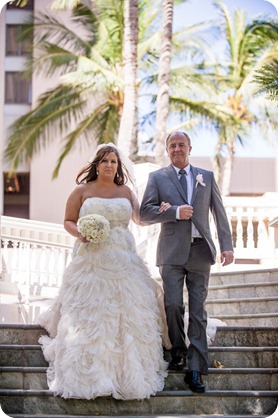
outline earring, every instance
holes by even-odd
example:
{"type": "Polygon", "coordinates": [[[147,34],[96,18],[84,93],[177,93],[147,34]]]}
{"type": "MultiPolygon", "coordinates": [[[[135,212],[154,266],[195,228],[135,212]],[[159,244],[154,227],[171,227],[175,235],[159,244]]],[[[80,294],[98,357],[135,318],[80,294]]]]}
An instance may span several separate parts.
{"type": "Polygon", "coordinates": [[[99,170],[96,170],[96,174],[98,177],[99,171],[99,170]]]}
{"type": "Polygon", "coordinates": [[[119,173],[118,174],[117,172],[116,177],[119,178],[119,173]]]}

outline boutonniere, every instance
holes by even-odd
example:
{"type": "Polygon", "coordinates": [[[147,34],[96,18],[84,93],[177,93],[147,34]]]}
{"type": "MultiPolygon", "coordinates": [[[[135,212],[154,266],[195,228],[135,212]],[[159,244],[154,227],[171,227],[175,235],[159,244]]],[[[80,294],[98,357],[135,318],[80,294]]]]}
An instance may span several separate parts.
{"type": "Polygon", "coordinates": [[[200,173],[198,173],[196,177],[196,180],[195,189],[198,185],[199,184],[204,187],[206,186],[206,185],[203,180],[203,175],[200,173]]]}

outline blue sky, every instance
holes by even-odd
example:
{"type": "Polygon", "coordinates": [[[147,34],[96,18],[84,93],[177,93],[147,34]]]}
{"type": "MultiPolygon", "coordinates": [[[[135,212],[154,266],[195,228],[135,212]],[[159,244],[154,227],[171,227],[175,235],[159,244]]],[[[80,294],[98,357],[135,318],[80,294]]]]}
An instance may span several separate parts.
{"type": "MultiPolygon", "coordinates": [[[[178,28],[180,25],[184,25],[183,20],[189,22],[190,20],[190,24],[200,21],[205,20],[209,17],[213,17],[214,13],[214,8],[212,0],[187,0],[185,3],[181,4],[177,7],[180,13],[175,13],[174,18],[174,23],[178,28]]],[[[221,0],[226,4],[230,11],[232,11],[237,8],[240,9],[245,9],[247,14],[251,18],[259,16],[263,16],[265,17],[270,16],[277,15],[277,12],[275,6],[278,7],[278,0],[272,0],[272,2],[264,0],[221,0]]]]}
{"type": "MultiPolygon", "coordinates": [[[[206,20],[214,17],[215,10],[213,4],[213,0],[189,0],[178,6],[174,13],[174,25],[175,29],[179,29],[185,26],[206,20]]],[[[278,0],[267,1],[263,0],[222,0],[227,6],[232,13],[234,9],[245,9],[247,20],[259,17],[269,18],[277,16],[278,0]]],[[[242,157],[273,157],[275,154],[278,158],[278,138],[273,138],[272,143],[268,143],[254,131],[251,136],[244,146],[238,144],[236,148],[236,155],[242,157]]],[[[192,153],[195,156],[209,156],[214,155],[217,138],[211,131],[204,130],[200,130],[199,133],[192,136],[192,142],[193,148],[192,153]]]]}

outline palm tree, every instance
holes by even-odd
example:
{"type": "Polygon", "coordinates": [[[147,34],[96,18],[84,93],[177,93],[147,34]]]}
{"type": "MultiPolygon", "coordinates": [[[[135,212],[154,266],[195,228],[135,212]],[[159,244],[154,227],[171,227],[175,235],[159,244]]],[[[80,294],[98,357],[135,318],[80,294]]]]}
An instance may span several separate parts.
{"type": "MultiPolygon", "coordinates": [[[[72,21],[79,26],[79,30],[67,27],[52,15],[43,14],[37,17],[35,21],[34,49],[33,57],[30,61],[28,71],[35,73],[39,71],[47,76],[59,76],[61,81],[57,86],[41,95],[35,108],[18,119],[11,127],[11,133],[5,153],[5,157],[11,162],[11,169],[15,169],[20,161],[31,159],[35,152],[53,138],[64,137],[64,145],[57,162],[53,177],[57,176],[62,161],[80,140],[91,141],[105,142],[116,141],[123,104],[123,84],[121,60],[122,33],[116,21],[123,16],[122,3],[117,3],[114,9],[109,7],[113,1],[103,1],[99,9],[88,8],[85,4],[81,3],[72,10],[72,21]],[[104,19],[104,6],[106,6],[104,19]],[[74,128],[70,131],[69,126],[74,128]]],[[[34,30],[31,23],[26,30],[25,36],[31,36],[34,30]]]]}
{"type": "MultiPolygon", "coordinates": [[[[125,68],[123,54],[124,36],[124,0],[95,0],[95,7],[88,8],[85,2],[74,0],[55,0],[51,5],[60,8],[75,5],[72,11],[72,22],[79,25],[78,30],[66,26],[51,14],[43,14],[36,17],[34,25],[29,24],[24,34],[25,37],[32,36],[35,29],[33,58],[29,63],[28,74],[39,72],[47,77],[56,76],[60,81],[56,88],[47,91],[39,97],[37,106],[19,119],[11,126],[8,144],[5,150],[5,159],[10,162],[10,170],[14,171],[21,161],[29,161],[38,150],[52,140],[62,139],[64,144],[52,177],[57,177],[62,161],[75,147],[84,140],[94,144],[112,141],[117,142],[119,129],[124,107],[125,95],[136,104],[137,92],[134,86],[136,79],[136,71],[137,65],[133,63],[136,45],[129,35],[129,41],[133,42],[127,62],[134,72],[131,83],[126,83],[125,68]]],[[[138,48],[138,55],[144,72],[154,62],[158,39],[154,22],[159,12],[159,2],[140,0],[141,30],[138,48]]],[[[125,2],[128,7],[132,3],[132,29],[136,28],[137,6],[135,0],[125,2]]],[[[134,154],[136,135],[136,121],[133,125],[132,135],[127,135],[124,127],[125,138],[133,143],[132,153],[134,154]]],[[[136,109],[132,103],[133,121],[136,115],[136,109]]],[[[137,90],[140,84],[137,80],[137,90]]],[[[123,137],[120,133],[120,143],[123,137]]]]}
{"type": "MultiPolygon", "coordinates": [[[[123,115],[125,99],[134,101],[131,107],[126,105],[127,112],[132,107],[132,117],[135,121],[137,96],[136,85],[136,60],[137,36],[132,40],[138,24],[137,0],[125,0],[126,10],[133,11],[126,20],[130,19],[130,30],[124,32],[124,0],[97,0],[97,7],[88,7],[81,0],[72,11],[72,22],[78,24],[81,30],[76,30],[63,24],[51,14],[44,14],[37,17],[34,26],[30,24],[24,33],[25,37],[32,35],[35,27],[35,33],[33,59],[29,63],[28,74],[39,71],[46,76],[58,75],[61,81],[56,88],[47,91],[39,97],[38,104],[34,109],[17,120],[11,127],[11,133],[5,153],[5,158],[10,161],[11,171],[16,169],[20,161],[28,161],[43,146],[53,138],[63,138],[64,145],[52,177],[57,177],[62,160],[70,153],[79,142],[84,140],[95,143],[117,142],[120,122],[123,115]],[[123,47],[129,42],[133,43],[128,56],[123,57],[123,47]],[[133,76],[128,80],[129,71],[132,67],[133,76]],[[126,64],[128,71],[123,71],[126,64]]],[[[120,146],[126,147],[122,142],[122,138],[135,141],[136,129],[129,134],[126,123],[122,128],[125,134],[120,136],[120,146]]],[[[51,5],[63,7],[69,5],[69,0],[57,0],[51,5]]],[[[136,126],[136,121],[131,125],[136,126]]]]}
{"type": "Polygon", "coordinates": [[[274,125],[277,115],[276,109],[271,108],[261,94],[256,101],[250,81],[255,70],[260,67],[269,50],[273,50],[273,46],[277,45],[278,35],[278,27],[275,22],[254,20],[250,23],[246,23],[243,11],[236,10],[233,20],[226,7],[220,0],[215,0],[219,13],[217,18],[222,32],[222,37],[225,41],[225,52],[226,58],[219,64],[217,60],[204,62],[200,61],[194,67],[185,64],[172,69],[171,76],[171,92],[170,107],[171,113],[189,120],[195,118],[197,128],[202,124],[213,125],[218,134],[218,141],[215,160],[216,164],[216,175],[223,195],[228,195],[229,193],[236,141],[243,143],[245,136],[249,133],[254,125],[260,126],[267,116],[269,124],[274,125]]]}
{"type": "MultiPolygon", "coordinates": [[[[51,141],[62,141],[63,146],[52,177],[57,177],[62,160],[78,145],[86,141],[93,144],[100,142],[117,141],[125,99],[125,80],[123,52],[124,38],[124,0],[95,0],[91,8],[81,1],[72,11],[72,21],[79,29],[66,26],[51,14],[43,14],[36,17],[34,25],[29,25],[24,36],[35,34],[33,57],[29,64],[29,74],[39,72],[47,77],[54,76],[59,80],[58,85],[40,96],[36,107],[20,118],[12,125],[4,157],[10,162],[10,168],[13,172],[20,162],[30,160],[36,152],[51,141]]],[[[140,65],[137,89],[156,80],[155,71],[160,43],[159,22],[161,7],[160,0],[139,0],[139,22],[138,61],[140,65]]],[[[54,5],[60,4],[65,5],[79,0],[55,0],[54,5]]],[[[196,25],[192,38],[198,29],[196,25]]],[[[132,99],[136,99],[134,89],[132,99]]],[[[134,54],[134,43],[132,53],[134,54]]]]}
{"type": "Polygon", "coordinates": [[[165,140],[167,129],[167,122],[169,111],[169,101],[170,79],[171,62],[172,40],[173,16],[173,0],[163,0],[163,24],[161,48],[159,62],[158,87],[156,121],[156,163],[160,165],[164,165],[165,140]]]}
{"type": "Polygon", "coordinates": [[[231,181],[231,177],[235,151],[235,144],[237,140],[243,142],[246,134],[250,132],[255,122],[258,127],[267,117],[270,122],[275,123],[276,116],[275,113],[261,96],[254,107],[254,91],[250,82],[254,73],[258,67],[265,59],[266,53],[276,45],[278,41],[278,28],[277,23],[269,21],[259,20],[254,20],[247,24],[243,11],[236,10],[233,21],[224,3],[218,0],[216,4],[220,12],[223,23],[222,27],[226,37],[226,53],[228,57],[227,62],[223,63],[224,75],[223,91],[225,100],[224,105],[233,117],[235,122],[233,126],[227,127],[224,126],[219,129],[219,136],[217,157],[218,177],[220,185],[223,195],[228,195],[231,181]],[[224,150],[224,158],[221,157],[224,150]],[[221,163],[222,165],[222,176],[221,173],[221,163]]]}
{"type": "Polygon", "coordinates": [[[124,50],[123,54],[124,58],[124,101],[120,124],[118,139],[118,145],[124,153],[134,159],[137,154],[137,117],[138,119],[137,106],[138,91],[137,86],[137,56],[138,34],[138,0],[124,0],[124,50]]]}

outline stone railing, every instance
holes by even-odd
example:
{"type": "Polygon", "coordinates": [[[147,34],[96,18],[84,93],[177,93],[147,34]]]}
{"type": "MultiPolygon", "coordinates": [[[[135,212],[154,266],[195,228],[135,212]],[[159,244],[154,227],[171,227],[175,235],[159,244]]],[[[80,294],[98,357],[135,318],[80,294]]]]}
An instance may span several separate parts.
{"type": "Polygon", "coordinates": [[[253,264],[263,264],[270,266],[277,267],[278,251],[278,237],[277,232],[274,227],[278,211],[278,193],[267,193],[261,197],[228,197],[224,198],[224,204],[229,221],[233,236],[233,242],[234,246],[235,258],[238,263],[244,263],[244,261],[253,264]]]}
{"type": "MultiPolygon", "coordinates": [[[[45,308],[57,293],[60,286],[64,270],[71,258],[71,254],[74,238],[67,233],[61,225],[2,216],[1,223],[1,256],[0,260],[1,276],[0,288],[1,306],[0,317],[2,322],[31,323],[36,321],[41,310],[45,308]]],[[[230,197],[223,199],[233,235],[236,264],[229,267],[234,270],[236,265],[241,268],[277,267],[278,253],[278,243],[276,223],[274,222],[278,212],[278,201],[277,194],[267,194],[262,197],[230,197]]],[[[159,225],[154,225],[150,227],[138,227],[132,223],[131,229],[135,237],[139,254],[147,263],[154,277],[159,273],[155,265],[155,256],[159,225]]],[[[217,263],[211,271],[215,272],[221,270],[221,264],[217,263]]],[[[217,247],[217,238],[213,221],[211,226],[217,247]]],[[[224,271],[230,271],[227,266],[224,271]]]]}

